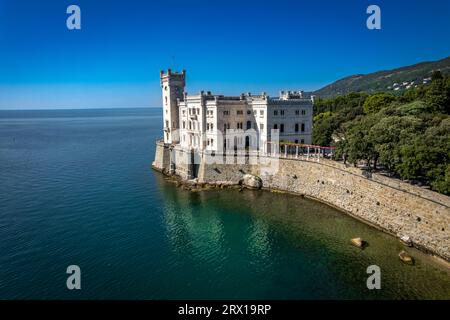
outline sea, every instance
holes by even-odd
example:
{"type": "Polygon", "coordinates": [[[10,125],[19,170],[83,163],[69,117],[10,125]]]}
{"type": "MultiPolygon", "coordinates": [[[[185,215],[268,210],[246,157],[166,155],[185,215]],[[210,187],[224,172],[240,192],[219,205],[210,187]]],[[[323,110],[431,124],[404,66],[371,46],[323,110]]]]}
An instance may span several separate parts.
{"type": "Polygon", "coordinates": [[[273,193],[269,191],[208,190],[197,192],[183,190],[151,168],[155,150],[155,141],[162,136],[162,113],[160,108],[0,111],[0,299],[450,299],[450,270],[432,258],[417,250],[405,247],[396,239],[322,203],[288,194],[273,193]],[[77,265],[80,270],[80,290],[69,290],[67,267],[77,265]],[[370,265],[379,267],[380,289],[369,289],[367,283],[373,281],[370,265]],[[398,253],[405,248],[416,260],[414,267],[399,261],[398,253]],[[363,250],[350,245],[350,238],[363,237],[370,245],[363,250]]]}

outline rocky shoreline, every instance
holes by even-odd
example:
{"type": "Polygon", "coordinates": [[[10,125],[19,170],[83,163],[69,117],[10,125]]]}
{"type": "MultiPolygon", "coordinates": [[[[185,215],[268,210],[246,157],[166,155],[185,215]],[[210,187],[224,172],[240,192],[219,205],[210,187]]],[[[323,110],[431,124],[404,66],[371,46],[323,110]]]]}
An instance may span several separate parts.
{"type": "MultiPolygon", "coordinates": [[[[194,192],[198,192],[210,190],[231,189],[238,190],[241,192],[246,189],[253,190],[263,190],[275,193],[287,193],[302,197],[306,195],[288,191],[263,187],[261,179],[259,177],[251,175],[244,175],[242,179],[238,183],[234,183],[229,181],[204,182],[199,182],[198,178],[187,180],[176,174],[170,173],[165,170],[161,170],[153,166],[152,167],[156,170],[163,173],[165,180],[176,185],[176,187],[186,191],[194,192]]],[[[410,242],[410,239],[406,244],[404,239],[398,238],[406,247],[413,247],[427,254],[443,267],[450,270],[450,262],[435,254],[426,248],[415,243],[410,242]]],[[[383,232],[387,231],[346,211],[332,205],[335,208],[346,213],[363,222],[370,225],[383,232]]],[[[318,199],[307,197],[320,202],[324,202],[318,199]]]]}

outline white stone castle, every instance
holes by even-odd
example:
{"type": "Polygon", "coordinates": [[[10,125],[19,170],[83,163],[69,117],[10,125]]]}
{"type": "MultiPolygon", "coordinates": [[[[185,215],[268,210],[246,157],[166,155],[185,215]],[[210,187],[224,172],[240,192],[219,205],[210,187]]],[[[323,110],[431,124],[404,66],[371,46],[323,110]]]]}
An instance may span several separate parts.
{"type": "Polygon", "coordinates": [[[311,144],[313,105],[313,97],[309,98],[305,97],[302,91],[281,91],[279,97],[273,98],[264,93],[260,95],[253,95],[249,93],[238,96],[230,96],[216,95],[203,91],[196,95],[188,95],[185,91],[185,82],[186,72],[172,72],[169,68],[166,74],[162,70],[160,74],[163,102],[164,136],[164,144],[180,145],[185,150],[211,151],[215,152],[230,150],[238,145],[251,146],[260,151],[265,151],[272,137],[278,136],[279,142],[288,142],[298,144],[311,144]],[[231,135],[227,132],[242,133],[231,135]]]}

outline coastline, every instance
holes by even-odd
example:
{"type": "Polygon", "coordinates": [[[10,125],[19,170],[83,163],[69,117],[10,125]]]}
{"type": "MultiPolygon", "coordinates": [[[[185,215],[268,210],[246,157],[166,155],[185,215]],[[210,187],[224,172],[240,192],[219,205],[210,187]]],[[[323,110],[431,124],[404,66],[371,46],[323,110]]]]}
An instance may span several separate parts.
{"type": "Polygon", "coordinates": [[[250,174],[262,180],[261,188],[273,192],[288,193],[321,202],[381,231],[400,239],[404,235],[410,236],[414,247],[432,257],[450,270],[450,239],[447,228],[450,223],[449,197],[386,177],[376,174],[366,177],[356,168],[347,168],[343,164],[324,159],[317,162],[292,159],[280,159],[280,168],[275,175],[263,176],[258,165],[210,165],[200,161],[198,178],[190,179],[186,176],[186,164],[179,160],[183,151],[170,149],[166,146],[157,143],[157,150],[152,168],[175,180],[177,184],[186,190],[197,191],[206,189],[229,188],[239,189],[245,187],[242,183],[244,174],[250,174]],[[178,152],[174,166],[170,166],[171,152],[178,152]]]}
{"type": "MultiPolygon", "coordinates": [[[[168,172],[152,165],[150,168],[164,175],[166,181],[175,184],[177,188],[191,192],[196,192],[216,190],[236,190],[243,191],[244,189],[283,194],[289,194],[298,197],[300,197],[324,204],[354,219],[379,231],[389,235],[395,238],[400,242],[401,242],[397,235],[369,221],[357,216],[346,210],[320,199],[306,195],[283,190],[264,187],[257,189],[238,184],[216,183],[204,183],[186,180],[180,176],[175,174],[171,174],[168,172]]],[[[446,270],[450,272],[450,261],[440,256],[423,246],[417,245],[415,242],[412,247],[422,254],[421,258],[426,259],[446,270]]]]}

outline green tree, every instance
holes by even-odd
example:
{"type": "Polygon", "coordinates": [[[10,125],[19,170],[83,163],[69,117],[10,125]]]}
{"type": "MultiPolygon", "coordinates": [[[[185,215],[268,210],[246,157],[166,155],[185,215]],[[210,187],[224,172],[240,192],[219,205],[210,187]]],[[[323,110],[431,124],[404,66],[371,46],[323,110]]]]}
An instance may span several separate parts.
{"type": "Polygon", "coordinates": [[[393,95],[385,93],[379,93],[371,96],[366,99],[363,106],[364,113],[367,114],[375,113],[379,111],[383,108],[389,106],[392,102],[396,100],[396,99],[393,95]]]}
{"type": "Polygon", "coordinates": [[[431,84],[427,87],[425,95],[425,102],[431,107],[432,111],[436,112],[440,112],[450,114],[450,77],[444,78],[439,71],[435,71],[432,76],[431,84]]]}

